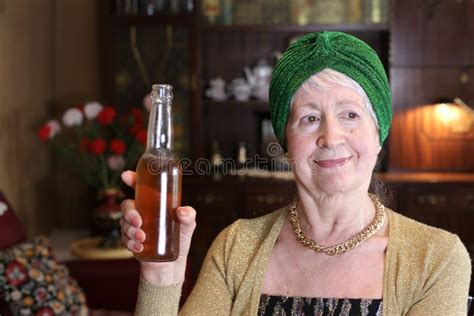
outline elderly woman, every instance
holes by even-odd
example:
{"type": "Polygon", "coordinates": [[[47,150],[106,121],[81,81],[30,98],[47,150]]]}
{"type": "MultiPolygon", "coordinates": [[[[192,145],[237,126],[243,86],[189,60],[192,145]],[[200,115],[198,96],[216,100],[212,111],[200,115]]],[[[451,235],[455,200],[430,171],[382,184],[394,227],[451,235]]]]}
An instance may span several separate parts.
{"type": "MultiPolygon", "coordinates": [[[[196,285],[180,313],[188,315],[465,315],[471,268],[469,255],[457,235],[413,221],[383,206],[376,195],[369,193],[373,170],[383,142],[387,136],[392,117],[390,89],[384,69],[375,52],[363,42],[352,36],[337,32],[307,34],[289,47],[275,67],[270,90],[270,104],[274,131],[280,142],[287,150],[296,182],[297,196],[292,204],[260,218],[248,220],[239,220],[221,232],[209,250],[196,285]]],[[[180,207],[177,212],[181,226],[181,252],[178,260],[170,263],[141,262],[141,277],[137,310],[138,315],[171,315],[177,313],[186,260],[195,224],[195,211],[190,207],[180,207]]],[[[142,221],[131,199],[122,204],[124,219],[122,223],[123,241],[131,251],[140,252],[146,236],[140,228],[142,221]]],[[[135,173],[128,171],[122,177],[126,183],[133,186],[135,173]]]]}

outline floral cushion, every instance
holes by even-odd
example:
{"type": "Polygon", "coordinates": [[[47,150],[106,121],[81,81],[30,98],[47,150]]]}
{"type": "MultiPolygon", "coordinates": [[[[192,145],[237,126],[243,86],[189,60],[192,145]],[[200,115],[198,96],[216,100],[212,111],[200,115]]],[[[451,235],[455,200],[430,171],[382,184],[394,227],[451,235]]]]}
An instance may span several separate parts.
{"type": "Polygon", "coordinates": [[[67,268],[57,262],[54,258],[47,237],[39,236],[32,241],[23,243],[7,249],[0,252],[0,290],[13,315],[87,315],[87,308],[84,294],[75,281],[69,275],[67,268]]]}

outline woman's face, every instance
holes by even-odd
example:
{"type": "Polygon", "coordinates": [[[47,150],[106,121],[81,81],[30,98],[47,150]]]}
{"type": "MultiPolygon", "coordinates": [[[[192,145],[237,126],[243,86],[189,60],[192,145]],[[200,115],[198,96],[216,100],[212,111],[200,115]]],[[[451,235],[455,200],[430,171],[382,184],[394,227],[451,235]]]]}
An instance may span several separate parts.
{"type": "Polygon", "coordinates": [[[329,82],[326,88],[318,88],[305,83],[295,94],[290,115],[286,129],[286,137],[288,153],[288,158],[293,162],[293,171],[297,180],[308,189],[331,195],[361,189],[367,191],[380,148],[378,132],[374,120],[368,112],[362,98],[354,89],[329,82]]]}

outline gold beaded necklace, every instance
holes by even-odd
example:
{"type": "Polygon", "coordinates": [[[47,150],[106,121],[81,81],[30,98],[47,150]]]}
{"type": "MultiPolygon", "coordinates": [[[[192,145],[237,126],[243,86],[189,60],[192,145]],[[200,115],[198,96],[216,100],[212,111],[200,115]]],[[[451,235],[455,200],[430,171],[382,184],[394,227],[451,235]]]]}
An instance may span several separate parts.
{"type": "Polygon", "coordinates": [[[306,236],[306,235],[301,229],[296,209],[297,205],[297,199],[292,203],[289,209],[288,218],[298,241],[304,246],[309,248],[317,252],[323,252],[330,256],[340,255],[352,249],[367,240],[377,232],[380,230],[383,225],[385,217],[385,208],[378,198],[372,194],[369,195],[373,202],[376,210],[374,220],[366,227],[361,231],[349,239],[336,245],[330,246],[322,246],[317,244],[317,242],[306,236]]]}

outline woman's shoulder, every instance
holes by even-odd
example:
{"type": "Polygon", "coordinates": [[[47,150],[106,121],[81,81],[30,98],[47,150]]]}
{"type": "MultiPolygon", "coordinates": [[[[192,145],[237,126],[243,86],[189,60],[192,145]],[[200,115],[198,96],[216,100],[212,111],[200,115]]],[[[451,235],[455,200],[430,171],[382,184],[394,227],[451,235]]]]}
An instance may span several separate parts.
{"type": "Polygon", "coordinates": [[[389,219],[389,240],[387,248],[386,271],[387,271],[384,289],[387,301],[394,307],[401,301],[407,310],[426,298],[428,303],[430,295],[439,295],[445,299],[452,294],[450,290],[448,294],[443,292],[445,288],[463,292],[471,274],[471,262],[469,254],[458,236],[445,230],[424,224],[388,209],[389,219]],[[396,302],[391,299],[397,297],[396,302]]]}
{"type": "Polygon", "coordinates": [[[277,236],[280,229],[283,223],[288,207],[284,207],[263,216],[250,219],[239,219],[220,232],[214,242],[216,244],[221,244],[226,245],[223,247],[238,248],[243,245],[248,248],[255,247],[259,248],[259,245],[270,238],[277,236]]]}
{"type": "Polygon", "coordinates": [[[239,219],[229,226],[226,229],[233,233],[238,235],[242,234],[248,237],[251,236],[258,238],[259,237],[263,237],[269,234],[272,229],[279,223],[283,221],[288,210],[288,206],[286,206],[271,212],[265,215],[253,218],[247,219],[239,219]]]}
{"type": "Polygon", "coordinates": [[[393,237],[399,241],[414,242],[418,241],[423,243],[430,242],[438,243],[439,241],[454,242],[459,238],[454,234],[443,229],[428,225],[413,219],[389,209],[388,208],[390,230],[389,230],[393,237]]]}
{"type": "Polygon", "coordinates": [[[411,260],[419,259],[423,261],[428,260],[434,263],[447,260],[450,256],[457,255],[463,257],[469,256],[467,250],[458,236],[443,229],[425,224],[388,209],[389,217],[389,245],[392,249],[403,255],[411,260]]]}

